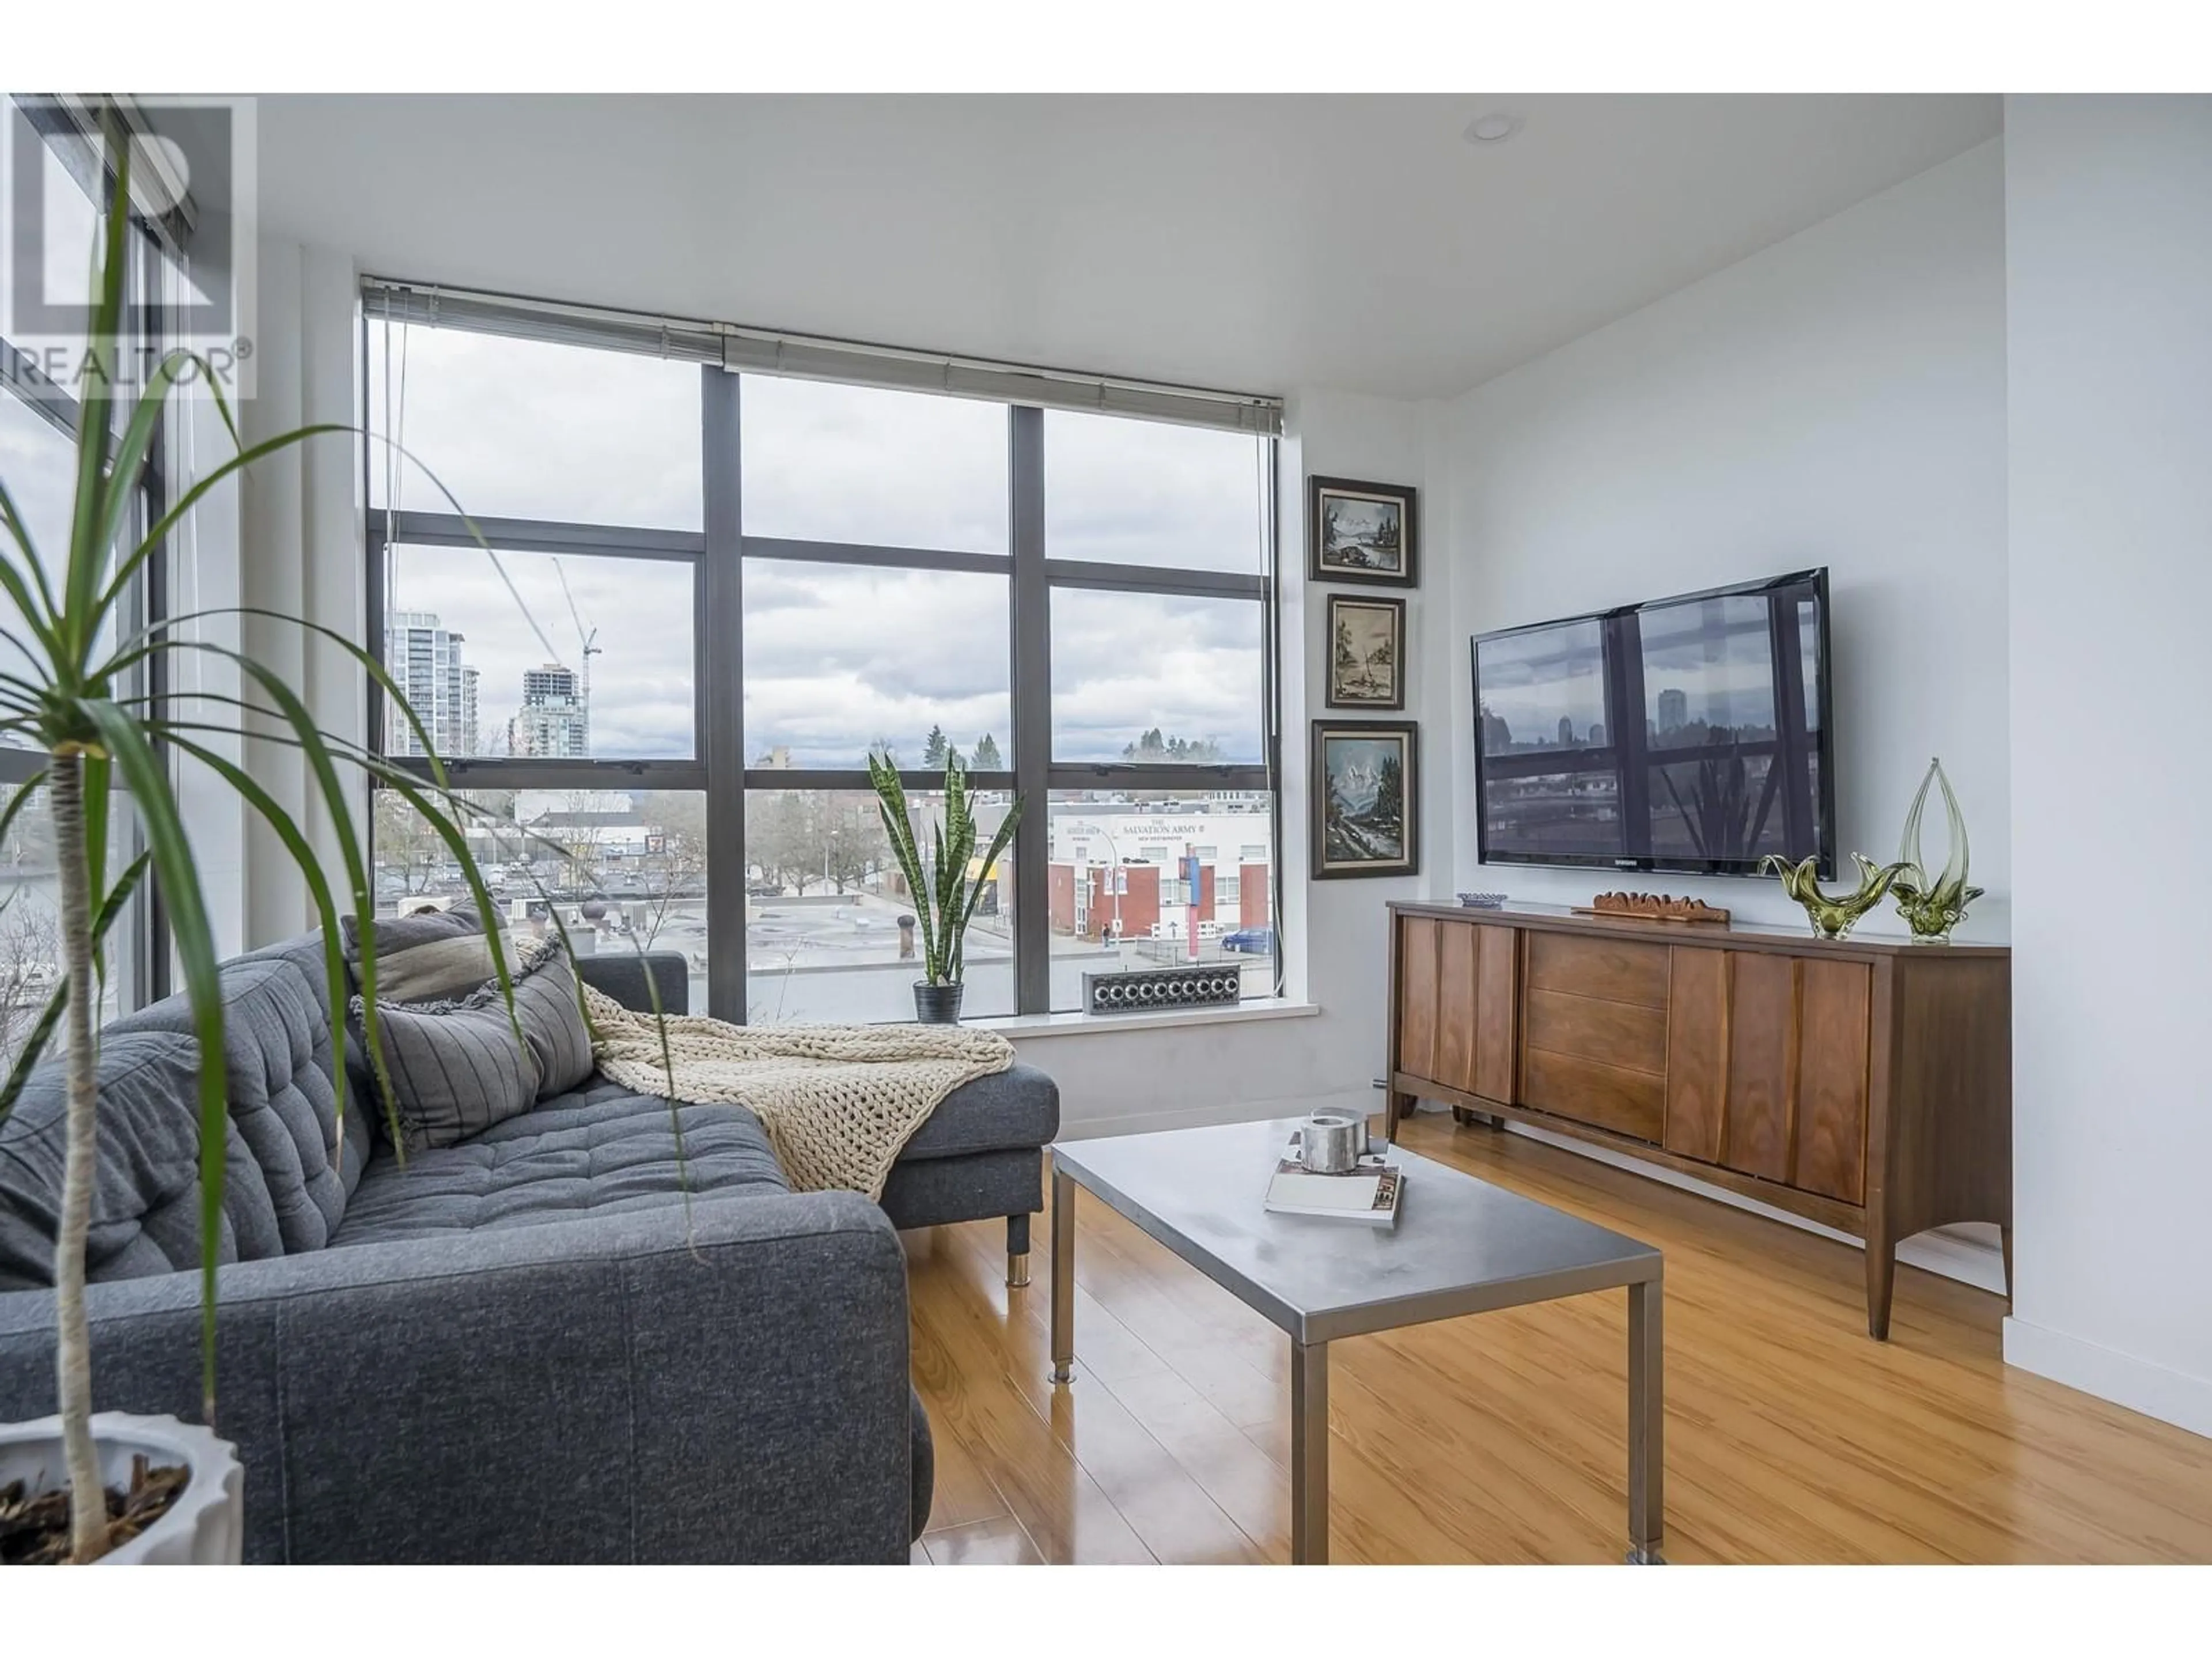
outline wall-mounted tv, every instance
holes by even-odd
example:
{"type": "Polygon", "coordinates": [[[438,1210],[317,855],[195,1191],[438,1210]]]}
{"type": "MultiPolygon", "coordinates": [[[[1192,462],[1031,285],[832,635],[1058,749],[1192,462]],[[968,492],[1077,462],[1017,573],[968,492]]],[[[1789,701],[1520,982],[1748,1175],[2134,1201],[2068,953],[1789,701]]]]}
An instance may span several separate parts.
{"type": "Polygon", "coordinates": [[[1473,640],[1479,848],[1483,862],[1561,865],[1706,874],[1753,874],[1763,854],[1817,858],[1823,878],[1835,873],[1826,570],[1822,568],[1480,635],[1473,640]]]}

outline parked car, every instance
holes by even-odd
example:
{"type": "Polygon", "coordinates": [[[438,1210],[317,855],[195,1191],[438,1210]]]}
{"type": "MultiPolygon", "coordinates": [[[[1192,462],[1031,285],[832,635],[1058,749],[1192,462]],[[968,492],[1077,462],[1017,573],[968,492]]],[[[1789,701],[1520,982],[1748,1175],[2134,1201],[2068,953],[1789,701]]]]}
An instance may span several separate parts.
{"type": "Polygon", "coordinates": [[[1274,948],[1273,927],[1264,926],[1237,930],[1223,936],[1220,941],[1221,948],[1228,951],[1262,955],[1271,955],[1274,948]]]}

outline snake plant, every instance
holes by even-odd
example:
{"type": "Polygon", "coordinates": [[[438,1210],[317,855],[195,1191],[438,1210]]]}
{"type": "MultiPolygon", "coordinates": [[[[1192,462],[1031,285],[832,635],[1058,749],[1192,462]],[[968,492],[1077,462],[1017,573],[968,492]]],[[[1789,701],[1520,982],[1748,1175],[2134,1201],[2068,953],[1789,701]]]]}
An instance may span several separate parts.
{"type": "Polygon", "coordinates": [[[889,756],[872,752],[867,763],[886,834],[912,896],[923,951],[927,982],[933,986],[959,984],[963,974],[964,937],[982,891],[1015,831],[1024,802],[1017,797],[990,843],[981,865],[981,879],[970,883],[968,873],[977,840],[965,770],[957,762],[949,762],[944,775],[945,818],[923,842],[918,842],[899,772],[889,756]]]}
{"type": "MultiPolygon", "coordinates": [[[[19,672],[0,673],[0,739],[41,750],[45,765],[0,811],[0,837],[44,786],[57,851],[64,975],[25,1046],[0,1105],[2,1120],[31,1066],[60,1032],[66,1071],[65,1152],[55,1265],[58,1382],[75,1559],[93,1559],[106,1547],[106,1503],[93,1434],[85,1253],[94,1181],[97,1049],[92,1024],[105,938],[149,872],[159,886],[200,1053],[196,1103],[199,1133],[204,1412],[213,1425],[217,1247],[222,1228],[227,1118],[222,1003],[213,933],[173,778],[173,762],[204,766],[266,823],[301,874],[320,921],[331,1008],[345,1007],[349,988],[339,939],[337,899],[299,817],[217,744],[239,738],[248,712],[274,723],[252,740],[282,744],[301,756],[343,860],[343,885],[358,917],[374,915],[374,890],[343,772],[369,775],[406,800],[450,850],[491,933],[496,915],[462,830],[459,808],[422,723],[374,655],[326,628],[251,606],[194,612],[131,632],[121,608],[131,582],[208,494],[274,453],[355,428],[321,422],[245,446],[210,364],[193,353],[166,355],[135,395],[121,390],[129,246],[129,144],[112,125],[106,140],[112,193],[107,204],[74,457],[74,489],[66,547],[36,547],[12,494],[0,479],[0,584],[21,616],[21,631],[0,629],[25,660],[19,672]],[[368,672],[422,744],[429,780],[387,765],[360,740],[325,732],[281,672],[210,639],[180,636],[178,626],[219,615],[267,617],[332,641],[368,672]],[[204,379],[230,435],[231,451],[139,534],[131,516],[164,410],[179,385],[204,379]],[[156,660],[190,653],[221,659],[235,669],[246,694],[161,700],[131,690],[156,660]],[[136,817],[143,849],[111,878],[109,848],[122,842],[121,811],[136,817]]],[[[367,1050],[381,1077],[373,951],[359,962],[367,1050]]],[[[512,1017],[513,987],[504,951],[490,957],[512,1017]]],[[[343,1114],[345,1068],[333,1076],[343,1114]]]]}

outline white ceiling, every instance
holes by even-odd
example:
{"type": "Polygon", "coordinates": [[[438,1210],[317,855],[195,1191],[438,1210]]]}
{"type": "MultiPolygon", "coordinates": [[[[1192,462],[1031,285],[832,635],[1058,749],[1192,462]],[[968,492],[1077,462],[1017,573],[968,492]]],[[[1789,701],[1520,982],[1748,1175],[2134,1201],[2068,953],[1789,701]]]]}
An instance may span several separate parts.
{"type": "Polygon", "coordinates": [[[262,216],[269,232],[352,251],[369,271],[1064,368],[1262,392],[1316,386],[1416,398],[1454,394],[1663,295],[1999,133],[2002,101],[1984,96],[1467,96],[952,97],[268,97],[260,103],[262,216]],[[1460,135],[1474,115],[1503,106],[1526,115],[1525,128],[1502,145],[1471,146],[1460,135]]]}

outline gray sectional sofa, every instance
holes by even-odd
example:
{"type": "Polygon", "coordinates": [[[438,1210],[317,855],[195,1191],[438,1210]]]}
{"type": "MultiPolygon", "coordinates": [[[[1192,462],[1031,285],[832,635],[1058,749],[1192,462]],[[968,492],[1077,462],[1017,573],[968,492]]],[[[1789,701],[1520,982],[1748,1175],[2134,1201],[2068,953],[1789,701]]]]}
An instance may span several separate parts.
{"type": "MultiPolygon", "coordinates": [[[[1013,1246],[1042,1200],[1042,1148],[1058,1129],[1051,1079],[1025,1066],[957,1091],[908,1146],[879,1206],[854,1193],[793,1194],[753,1115],[729,1107],[679,1107],[687,1162],[680,1181],[670,1105],[599,1077],[470,1140],[396,1162],[365,1111],[357,1046],[333,1033],[319,940],[308,938],[225,963],[230,1154],[218,1285],[219,1431],[241,1449],[249,1561],[902,1562],[927,1516],[933,1478],[929,1425],[908,1382],[906,1263],[893,1228],[1006,1215],[1013,1246]],[[340,1158],[331,1164],[335,1065],[354,1076],[340,1158]]],[[[102,1035],[100,1176],[89,1264],[96,1389],[101,1408],[198,1417],[200,1348],[193,1040],[180,998],[113,1022],[102,1035]]],[[[48,1060],[0,1130],[0,1421],[52,1410],[52,1247],[60,1174],[61,1075],[48,1060]]],[[[633,1007],[647,1006],[647,973],[671,1012],[685,1007],[685,964],[672,954],[581,958],[582,977],[633,1007]]]]}

